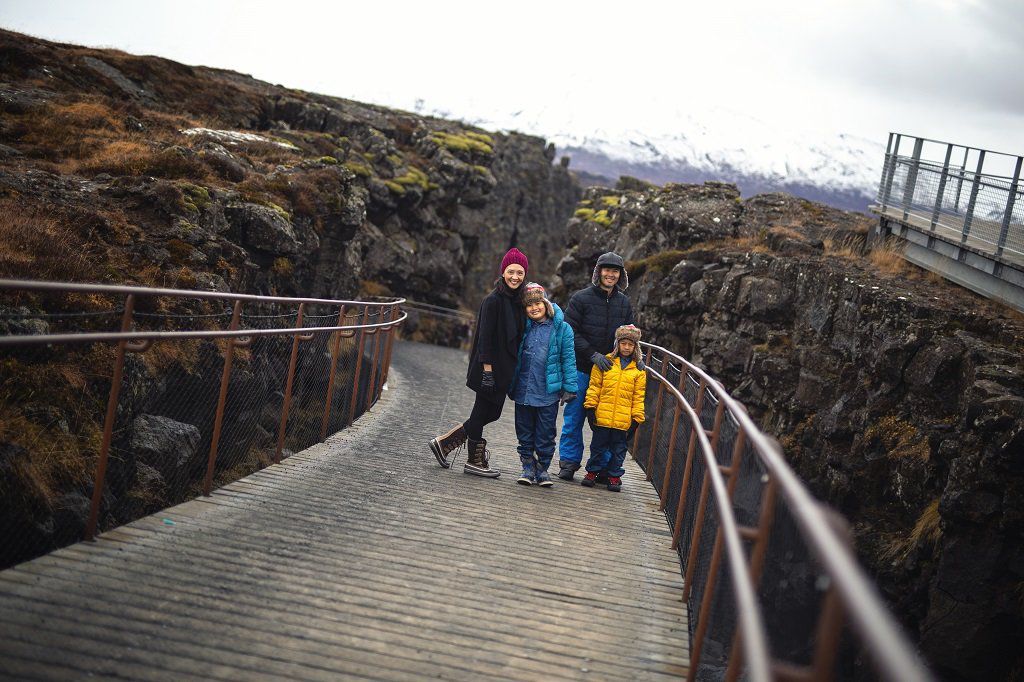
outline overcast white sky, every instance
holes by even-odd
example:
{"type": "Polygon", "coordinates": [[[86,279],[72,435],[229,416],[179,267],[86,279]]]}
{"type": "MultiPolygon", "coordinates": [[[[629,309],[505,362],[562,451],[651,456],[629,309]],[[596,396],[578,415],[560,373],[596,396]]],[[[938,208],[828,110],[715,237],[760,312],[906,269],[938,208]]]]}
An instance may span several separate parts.
{"type": "Polygon", "coordinates": [[[1024,147],[1024,0],[676,0],[672,2],[577,0],[497,2],[312,1],[156,0],[0,0],[0,26],[50,39],[162,56],[184,62],[232,69],[287,86],[411,109],[416,101],[469,118],[497,111],[544,110],[543,121],[594,121],[610,131],[620,127],[672,131],[681,112],[712,116],[715,108],[733,109],[784,129],[848,132],[884,143],[890,130],[1020,154],[1024,147]]]}

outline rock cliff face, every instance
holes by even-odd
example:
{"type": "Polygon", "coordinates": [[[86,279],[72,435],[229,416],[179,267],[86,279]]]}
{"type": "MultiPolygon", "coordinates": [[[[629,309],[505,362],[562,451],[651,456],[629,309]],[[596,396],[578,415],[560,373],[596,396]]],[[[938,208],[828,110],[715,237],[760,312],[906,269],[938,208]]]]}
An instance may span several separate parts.
{"type": "Polygon", "coordinates": [[[565,222],[580,194],[566,167],[552,164],[555,151],[541,139],[517,134],[491,134],[451,122],[275,86],[235,73],[115,52],[60,45],[0,31],[0,200],[28,218],[58,217],[63,224],[52,226],[71,249],[88,254],[80,269],[60,265],[38,245],[19,261],[10,253],[0,264],[8,275],[191,286],[253,292],[340,297],[389,293],[447,306],[475,307],[494,279],[501,253],[516,244],[532,258],[531,277],[549,278],[560,254],[565,222]],[[49,272],[37,267],[49,257],[49,272]]]}
{"type": "Polygon", "coordinates": [[[631,190],[590,189],[569,225],[569,253],[559,266],[562,296],[587,283],[596,255],[612,247],[627,259],[633,300],[646,338],[681,352],[718,376],[784,446],[790,462],[816,495],[836,506],[854,525],[859,556],[878,581],[894,612],[915,635],[927,660],[944,679],[1007,679],[1024,672],[1019,643],[1024,634],[1024,322],[1019,315],[990,304],[937,278],[916,273],[885,245],[862,249],[870,219],[782,195],[759,195],[743,202],[733,185],[669,185],[659,190],[634,183],[631,190]]]}
{"type": "MultiPolygon", "coordinates": [[[[237,73],[103,50],[61,45],[0,30],[0,258],[0,277],[123,284],[327,298],[392,295],[473,312],[494,281],[502,253],[514,244],[530,255],[532,279],[548,280],[561,254],[566,222],[580,196],[579,186],[543,139],[517,134],[496,134],[452,122],[271,85],[237,73]]],[[[64,380],[54,354],[26,352],[0,355],[0,527],[18,529],[20,544],[0,551],[3,566],[78,538],[92,488],[92,465],[111,357],[68,350],[63,365],[98,368],[95,379],[64,380]],[[61,458],[48,457],[41,446],[69,443],[61,458]]],[[[164,483],[193,475],[209,437],[209,408],[181,400],[183,385],[205,396],[220,374],[218,348],[210,343],[166,359],[156,368],[128,366],[122,408],[127,425],[114,444],[123,465],[112,464],[107,505],[121,523],[146,510],[132,500],[160,500],[164,483]]],[[[280,358],[268,351],[237,372],[256,405],[240,423],[259,423],[235,440],[246,443],[272,431],[280,403],[280,358]]],[[[0,294],[0,333],[38,333],[47,329],[44,300],[0,294]]],[[[434,341],[453,337],[452,330],[410,320],[405,332],[434,341]]],[[[111,303],[83,296],[60,310],[98,314],[111,303]]],[[[142,311],[187,317],[221,311],[185,308],[142,311]]]]}

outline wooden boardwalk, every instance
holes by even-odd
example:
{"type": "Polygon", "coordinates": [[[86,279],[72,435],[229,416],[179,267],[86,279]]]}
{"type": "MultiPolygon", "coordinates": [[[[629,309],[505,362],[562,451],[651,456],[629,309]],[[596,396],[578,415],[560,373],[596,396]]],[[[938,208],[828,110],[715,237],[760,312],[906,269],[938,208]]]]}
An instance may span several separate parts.
{"type": "Polygon", "coordinates": [[[684,676],[688,666],[687,625],[678,558],[669,548],[670,535],[653,490],[629,459],[622,494],[558,481],[552,490],[520,486],[511,407],[487,432],[501,479],[488,480],[472,477],[438,467],[425,443],[429,436],[468,414],[472,393],[464,387],[465,353],[430,346],[398,344],[389,387],[380,403],[350,428],[288,460],[198,499],[0,573],[0,677],[7,679],[310,679],[516,679],[520,680],[601,679],[658,680],[684,676]]]}

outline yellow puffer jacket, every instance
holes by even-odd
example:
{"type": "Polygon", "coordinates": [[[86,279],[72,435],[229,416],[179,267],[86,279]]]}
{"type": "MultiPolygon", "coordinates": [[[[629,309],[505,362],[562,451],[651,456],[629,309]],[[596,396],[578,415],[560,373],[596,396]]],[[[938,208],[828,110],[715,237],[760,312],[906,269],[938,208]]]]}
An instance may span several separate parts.
{"type": "Polygon", "coordinates": [[[606,371],[601,371],[596,365],[592,368],[589,387],[585,396],[584,409],[596,408],[596,422],[598,426],[627,431],[633,420],[643,424],[645,419],[644,404],[646,385],[646,372],[638,370],[633,358],[623,370],[619,357],[613,353],[606,356],[612,361],[612,367],[606,371]]]}

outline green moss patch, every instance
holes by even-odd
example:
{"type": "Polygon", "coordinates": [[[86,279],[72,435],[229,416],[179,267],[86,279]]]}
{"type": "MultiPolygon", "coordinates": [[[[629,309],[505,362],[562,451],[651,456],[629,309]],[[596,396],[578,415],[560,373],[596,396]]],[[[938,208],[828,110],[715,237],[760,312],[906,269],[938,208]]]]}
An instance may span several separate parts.
{"type": "Polygon", "coordinates": [[[627,270],[633,278],[638,278],[648,271],[663,273],[669,272],[681,261],[685,258],[686,253],[678,250],[672,250],[653,255],[645,259],[626,262],[625,266],[627,270]]]}

